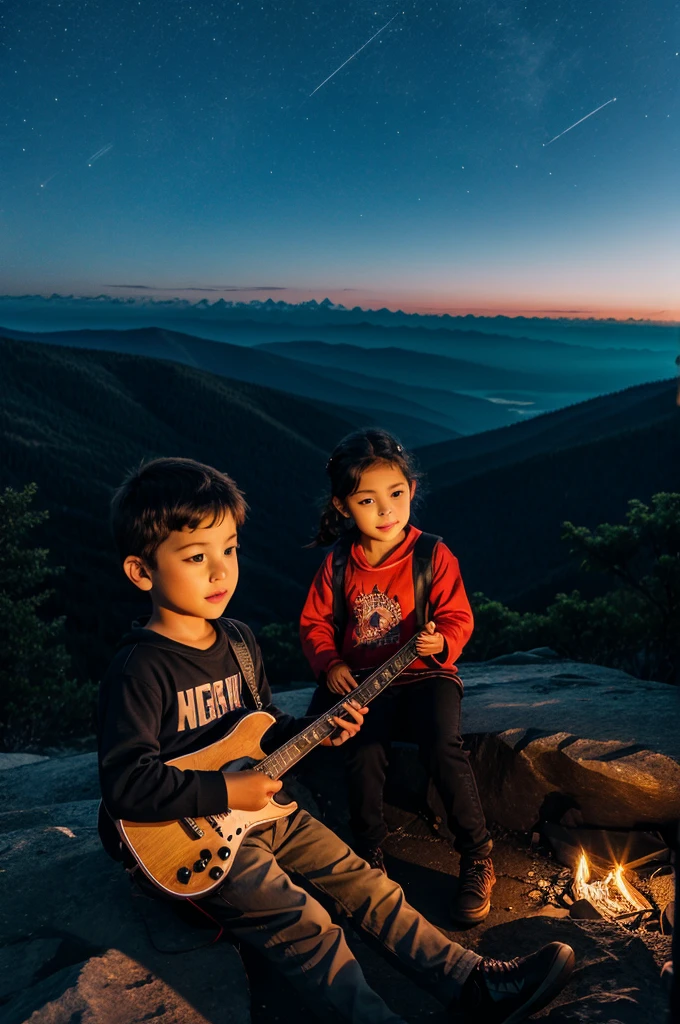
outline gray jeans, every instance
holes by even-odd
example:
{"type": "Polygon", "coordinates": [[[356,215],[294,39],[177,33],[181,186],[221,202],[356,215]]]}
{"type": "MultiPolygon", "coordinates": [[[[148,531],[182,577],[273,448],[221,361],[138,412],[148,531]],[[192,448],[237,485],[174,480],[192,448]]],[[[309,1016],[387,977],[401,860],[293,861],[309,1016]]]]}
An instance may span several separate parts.
{"type": "Polygon", "coordinates": [[[401,1020],[368,985],[360,967],[346,943],[342,927],[334,923],[324,907],[291,879],[289,873],[297,874],[332,900],[399,966],[445,1005],[457,1001],[462,985],[481,957],[449,939],[408,904],[400,887],[380,871],[371,868],[338,837],[306,811],[297,810],[293,815],[246,837],[231,867],[227,882],[216,892],[199,903],[235,937],[255,947],[283,973],[321,1017],[331,1012],[354,1024],[395,1024],[401,1020]]]}

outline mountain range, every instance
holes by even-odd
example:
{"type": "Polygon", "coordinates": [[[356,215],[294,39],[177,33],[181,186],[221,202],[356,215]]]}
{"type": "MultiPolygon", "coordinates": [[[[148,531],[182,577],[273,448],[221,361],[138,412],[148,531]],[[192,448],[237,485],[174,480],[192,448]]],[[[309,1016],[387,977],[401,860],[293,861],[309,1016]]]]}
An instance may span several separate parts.
{"type": "Polygon", "coordinates": [[[443,534],[459,555],[468,586],[523,609],[543,610],[557,592],[578,588],[587,593],[603,592],[613,581],[582,573],[559,535],[564,520],[594,529],[600,522],[622,522],[631,498],[647,501],[658,491],[679,491],[680,441],[680,411],[676,405],[677,387],[675,380],[642,385],[516,424],[511,427],[417,450],[420,462],[426,470],[429,492],[426,501],[426,528],[443,534]]]}
{"type": "MultiPolygon", "coordinates": [[[[400,326],[491,334],[514,339],[528,338],[541,341],[555,341],[597,348],[631,348],[678,352],[678,324],[669,321],[603,319],[557,311],[544,311],[541,316],[463,315],[433,312],[407,312],[385,308],[373,309],[357,306],[350,309],[327,298],[319,302],[314,299],[297,303],[272,298],[237,301],[222,298],[191,300],[177,297],[157,298],[146,285],[121,286],[135,295],[112,296],[107,293],[92,297],[52,295],[0,296],[0,321],[14,327],[51,331],[60,327],[79,328],[91,326],[126,327],[159,325],[204,336],[198,325],[227,325],[231,322],[247,320],[273,326],[281,323],[319,328],[336,325],[373,324],[390,328],[400,326]]],[[[258,289],[283,294],[286,288],[258,289]]],[[[234,289],[209,289],[205,291],[229,291],[234,289]]]]}
{"type": "MultiPolygon", "coordinates": [[[[321,554],[302,547],[313,533],[326,481],[323,466],[338,438],[363,422],[355,410],[225,376],[205,369],[159,356],[185,343],[157,331],[155,357],[0,338],[4,386],[0,402],[1,484],[19,487],[33,480],[39,484],[37,507],[48,507],[51,517],[43,532],[54,562],[66,565],[53,609],[68,616],[70,644],[79,670],[97,678],[116,638],[141,609],[137,595],[121,576],[108,534],[107,511],[110,494],[125,472],[149,457],[172,454],[191,456],[228,470],[245,490],[253,511],[243,532],[242,579],[231,612],[258,623],[295,619],[321,554]]],[[[658,490],[677,490],[680,437],[674,380],[641,385],[491,431],[425,445],[415,451],[426,473],[419,524],[442,535],[460,559],[467,588],[524,607],[543,607],[559,591],[585,582],[558,535],[565,518],[586,526],[621,520],[631,497],[647,500],[658,490]]],[[[343,383],[332,376],[319,378],[334,395],[343,383]]],[[[592,589],[604,584],[591,577],[584,584],[592,589]]],[[[274,359],[271,353],[257,352],[258,359],[274,359]]],[[[204,344],[225,353],[229,346],[204,344]]],[[[290,375],[290,359],[279,357],[290,375]]]]}
{"type": "Polygon", "coordinates": [[[488,378],[500,387],[510,389],[520,383],[541,383],[538,377],[511,373],[462,362],[397,350],[396,380],[381,372],[381,352],[318,343],[313,347],[321,353],[340,351],[340,361],[353,368],[343,373],[337,365],[325,365],[321,357],[296,359],[287,358],[298,346],[282,346],[282,352],[206,340],[159,328],[143,328],[125,331],[95,330],[40,333],[4,330],[5,335],[20,340],[98,350],[114,351],[169,359],[230,378],[273,387],[307,398],[317,403],[339,405],[352,412],[352,419],[365,423],[378,416],[384,428],[394,431],[408,446],[418,446],[506,424],[513,420],[512,403],[505,407],[488,400],[442,389],[459,379],[461,385],[481,385],[488,378]],[[437,387],[416,384],[420,378],[436,382],[437,387]],[[366,374],[359,371],[364,354],[366,374]],[[404,386],[409,375],[412,388],[404,386]],[[434,365],[428,370],[430,359],[434,365]]]}

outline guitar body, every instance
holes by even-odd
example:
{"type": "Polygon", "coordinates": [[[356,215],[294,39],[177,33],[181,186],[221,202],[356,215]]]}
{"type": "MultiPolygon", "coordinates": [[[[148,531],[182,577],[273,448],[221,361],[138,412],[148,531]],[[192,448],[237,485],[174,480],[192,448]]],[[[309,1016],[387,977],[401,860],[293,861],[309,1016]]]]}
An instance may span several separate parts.
{"type": "MultiPolygon", "coordinates": [[[[123,840],[148,878],[166,894],[181,898],[198,898],[216,889],[225,882],[234,858],[249,831],[287,816],[297,808],[297,803],[279,804],[273,798],[259,811],[231,810],[221,814],[163,822],[145,823],[122,820],[115,822],[123,840]]],[[[184,770],[237,770],[263,760],[265,756],[260,744],[264,734],[276,720],[267,712],[252,712],[244,717],[220,740],[202,749],[166,762],[171,766],[184,770]]]]}
{"type": "MultiPolygon", "coordinates": [[[[196,898],[207,894],[224,884],[235,856],[249,831],[290,815],[297,807],[297,803],[280,804],[274,796],[260,811],[230,810],[221,814],[163,822],[145,823],[120,820],[116,824],[123,841],[147,877],[166,894],[181,898],[196,898]]],[[[171,760],[166,763],[181,770],[238,771],[262,762],[258,769],[273,779],[277,779],[314,748],[337,731],[337,719],[346,716],[345,695],[271,755],[265,756],[261,748],[262,737],[276,720],[268,712],[258,711],[247,714],[220,740],[200,750],[171,760]]],[[[419,631],[378,669],[373,671],[350,695],[362,705],[368,704],[418,657],[417,646],[419,631]]]]}

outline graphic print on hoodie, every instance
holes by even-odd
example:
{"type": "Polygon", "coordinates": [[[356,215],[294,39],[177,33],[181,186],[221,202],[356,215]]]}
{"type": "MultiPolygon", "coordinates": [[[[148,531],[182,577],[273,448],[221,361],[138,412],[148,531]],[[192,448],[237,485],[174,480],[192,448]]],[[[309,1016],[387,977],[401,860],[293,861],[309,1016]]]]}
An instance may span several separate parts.
{"type": "Polygon", "coordinates": [[[177,693],[178,711],[177,731],[181,732],[187,729],[196,729],[222,717],[229,712],[244,707],[241,692],[241,675],[239,670],[223,679],[218,679],[212,682],[202,682],[177,693]]]}
{"type": "Polygon", "coordinates": [[[400,629],[399,625],[402,619],[402,611],[398,598],[391,598],[380,590],[377,583],[369,593],[360,593],[354,599],[352,613],[354,623],[353,638],[356,645],[363,645],[372,648],[399,644],[400,629]]]}

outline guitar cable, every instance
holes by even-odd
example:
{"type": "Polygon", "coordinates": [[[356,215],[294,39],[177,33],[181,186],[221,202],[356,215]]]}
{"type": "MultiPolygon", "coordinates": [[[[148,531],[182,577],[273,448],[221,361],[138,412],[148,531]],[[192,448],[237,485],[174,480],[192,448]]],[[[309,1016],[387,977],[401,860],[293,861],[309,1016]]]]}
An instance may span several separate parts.
{"type": "MultiPolygon", "coordinates": [[[[141,904],[137,904],[137,910],[151,945],[157,952],[168,955],[175,955],[184,954],[206,948],[217,943],[223,937],[225,929],[215,918],[191,899],[184,900],[211,921],[217,929],[217,934],[211,939],[192,946],[175,949],[161,947],[156,942],[147,917],[142,908],[141,904]]],[[[157,902],[153,897],[144,892],[137,881],[132,876],[130,879],[133,889],[132,895],[133,899],[150,900],[157,902]]],[[[238,945],[234,943],[237,949],[238,945]]]]}
{"type": "Polygon", "coordinates": [[[189,903],[197,910],[214,923],[219,928],[218,933],[214,939],[208,944],[214,944],[219,941],[224,933],[224,926],[219,923],[215,918],[196,903],[191,898],[186,901],[189,903]]]}

